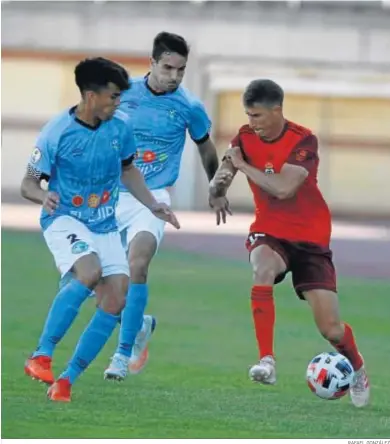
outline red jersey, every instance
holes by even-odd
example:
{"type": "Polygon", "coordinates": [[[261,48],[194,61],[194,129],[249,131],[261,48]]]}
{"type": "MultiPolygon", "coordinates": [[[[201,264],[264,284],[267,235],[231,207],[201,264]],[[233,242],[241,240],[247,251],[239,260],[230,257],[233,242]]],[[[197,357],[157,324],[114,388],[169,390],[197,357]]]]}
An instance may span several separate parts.
{"type": "Polygon", "coordinates": [[[308,242],[325,246],[329,246],[331,231],[331,218],[329,209],[317,185],[317,177],[319,161],[317,139],[310,130],[291,122],[287,121],[284,130],[279,138],[271,142],[264,141],[247,125],[241,127],[238,134],[232,141],[232,146],[240,146],[243,156],[247,163],[267,174],[278,174],[285,163],[303,166],[309,173],[303,184],[299,188],[293,197],[281,200],[269,194],[248,178],[249,184],[253,194],[255,206],[255,220],[250,227],[250,231],[264,233],[278,238],[296,242],[308,242]]]}

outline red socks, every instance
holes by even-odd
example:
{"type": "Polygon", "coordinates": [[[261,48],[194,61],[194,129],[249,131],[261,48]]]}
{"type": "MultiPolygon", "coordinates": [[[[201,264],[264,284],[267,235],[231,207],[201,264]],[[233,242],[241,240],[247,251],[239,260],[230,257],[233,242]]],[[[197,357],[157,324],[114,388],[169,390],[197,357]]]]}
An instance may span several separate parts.
{"type": "Polygon", "coordinates": [[[275,309],[273,295],[273,286],[255,286],[252,287],[251,296],[251,304],[254,324],[260,359],[261,358],[268,355],[274,356],[273,346],[274,340],[275,309]]]}
{"type": "Polygon", "coordinates": [[[355,341],[352,329],[347,323],[344,323],[345,329],[344,335],[341,341],[338,343],[331,342],[331,345],[341,354],[348,358],[352,365],[355,371],[359,370],[363,366],[363,361],[358,351],[355,341]]]}

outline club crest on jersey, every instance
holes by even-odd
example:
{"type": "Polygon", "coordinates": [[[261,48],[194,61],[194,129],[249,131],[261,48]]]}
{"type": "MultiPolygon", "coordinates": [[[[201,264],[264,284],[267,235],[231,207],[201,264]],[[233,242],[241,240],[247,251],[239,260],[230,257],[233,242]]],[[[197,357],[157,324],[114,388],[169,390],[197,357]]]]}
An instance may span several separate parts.
{"type": "Polygon", "coordinates": [[[41,152],[38,148],[34,148],[34,149],[31,156],[31,162],[33,163],[37,163],[41,158],[41,152]]]}
{"type": "Polygon", "coordinates": [[[301,162],[305,160],[307,156],[307,151],[305,150],[299,150],[296,154],[296,160],[301,162]]]}
{"type": "Polygon", "coordinates": [[[118,139],[113,139],[111,143],[112,148],[116,150],[120,149],[119,148],[119,143],[118,139]]]}
{"type": "Polygon", "coordinates": [[[169,113],[170,118],[174,118],[176,115],[176,110],[172,109],[174,110],[170,110],[169,113]]]}
{"type": "Polygon", "coordinates": [[[274,167],[272,163],[268,162],[265,164],[265,168],[264,170],[265,174],[274,174],[275,170],[274,172],[274,167]]]}

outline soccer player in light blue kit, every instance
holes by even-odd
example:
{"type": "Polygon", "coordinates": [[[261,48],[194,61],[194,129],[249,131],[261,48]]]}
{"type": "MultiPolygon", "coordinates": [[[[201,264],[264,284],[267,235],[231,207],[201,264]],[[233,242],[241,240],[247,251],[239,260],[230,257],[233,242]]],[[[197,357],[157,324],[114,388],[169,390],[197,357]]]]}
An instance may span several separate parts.
{"type": "MultiPolygon", "coordinates": [[[[156,200],[170,204],[170,189],[177,180],[187,132],[198,147],[202,162],[208,179],[212,179],[218,167],[218,159],[215,147],[209,136],[211,122],[201,101],[185,88],[181,86],[190,49],[183,37],[163,31],[154,38],[150,72],[144,77],[134,79],[131,88],[122,95],[120,109],[131,117],[138,153],[135,163],[143,173],[147,184],[156,200]]],[[[117,213],[118,226],[127,251],[130,270],[130,293],[134,296],[122,314],[122,320],[118,347],[109,366],[105,372],[105,378],[121,380],[126,377],[128,370],[132,373],[138,373],[144,366],[148,357],[147,344],[153,330],[153,318],[146,315],[142,326],[143,315],[148,299],[148,287],[147,283],[148,267],[158,248],[163,236],[165,222],[157,218],[132,196],[123,186],[120,192],[117,213]]],[[[223,217],[227,216],[222,208],[223,217]]],[[[228,211],[228,204],[226,200],[226,211],[228,211]]]]}
{"type": "Polygon", "coordinates": [[[115,215],[120,182],[157,217],[170,222],[178,228],[178,222],[167,205],[158,203],[146,186],[141,173],[133,164],[136,148],[128,116],[117,110],[120,100],[120,92],[129,89],[128,73],[121,66],[101,57],[80,62],[75,69],[76,83],[80,90],[82,98],[78,106],[69,109],[50,120],[42,129],[31,157],[21,190],[24,197],[43,206],[40,220],[45,240],[62,275],[71,270],[75,277],[60,289],[52,304],[37,348],[25,365],[26,374],[52,385],[47,394],[52,401],[70,401],[72,384],[96,357],[105,344],[116,326],[123,307],[131,302],[132,295],[126,295],[128,286],[128,266],[118,230],[115,215]],[[51,367],[52,356],[56,345],[62,338],[73,322],[81,305],[101,279],[104,290],[104,295],[94,316],[81,336],[74,353],[65,370],[55,382],[51,367]],[[41,190],[40,181],[44,178],[50,182],[48,191],[41,190]]]}

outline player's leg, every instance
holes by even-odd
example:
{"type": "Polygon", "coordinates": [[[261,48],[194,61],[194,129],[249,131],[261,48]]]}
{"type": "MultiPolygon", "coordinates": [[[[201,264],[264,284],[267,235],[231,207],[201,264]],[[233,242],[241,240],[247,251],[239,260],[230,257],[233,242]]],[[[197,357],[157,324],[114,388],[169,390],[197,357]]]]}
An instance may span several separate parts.
{"type": "MultiPolygon", "coordinates": [[[[122,380],[126,376],[128,368],[133,364],[137,364],[141,356],[139,352],[140,346],[135,347],[135,342],[138,332],[140,332],[144,318],[144,313],[148,299],[148,289],[147,278],[149,265],[157,249],[157,241],[152,233],[141,231],[132,239],[129,246],[128,257],[131,281],[126,298],[126,303],[121,318],[119,343],[111,363],[105,372],[105,379],[111,379],[122,380]],[[135,361],[132,363],[130,359],[134,350],[136,352],[135,361]]],[[[141,338],[145,338],[143,348],[146,352],[142,361],[137,367],[139,372],[146,363],[147,358],[147,342],[153,330],[153,319],[148,330],[141,338]]]]}
{"type": "Polygon", "coordinates": [[[274,354],[274,337],[275,309],[273,295],[273,286],[276,282],[280,282],[283,278],[288,269],[288,259],[287,254],[279,242],[274,238],[260,234],[253,233],[248,237],[247,246],[250,252],[250,260],[253,271],[253,284],[251,292],[251,304],[253,319],[259,354],[259,361],[257,365],[252,366],[249,372],[250,378],[254,381],[266,384],[274,384],[276,381],[276,376],[274,354]]]}
{"type": "Polygon", "coordinates": [[[355,380],[350,392],[353,404],[358,407],[362,407],[368,403],[370,394],[369,383],[362,357],[357,347],[351,326],[340,320],[339,303],[336,286],[336,275],[330,250],[319,247],[310,247],[309,252],[302,251],[296,254],[296,259],[292,268],[294,286],[299,296],[308,302],[312,310],[315,322],[321,335],[340,353],[348,358],[355,371],[355,380]]]}
{"type": "Polygon", "coordinates": [[[44,234],[48,245],[55,259],[58,268],[63,274],[72,269],[75,274],[76,278],[62,287],[56,296],[51,306],[36,350],[25,364],[25,373],[34,378],[49,383],[53,383],[53,375],[51,369],[51,362],[55,347],[69,329],[77,315],[80,307],[100,278],[101,274],[101,268],[89,231],[83,224],[68,216],[57,218],[44,234]]]}
{"type": "Polygon", "coordinates": [[[103,292],[104,296],[93,317],[81,336],[77,345],[74,353],[66,369],[48,391],[48,395],[51,400],[64,402],[70,401],[71,387],[77,379],[96,357],[102,349],[110,337],[118,322],[118,318],[124,306],[128,285],[128,267],[124,251],[121,244],[119,233],[115,232],[113,233],[94,235],[95,244],[97,245],[101,261],[103,273],[103,279],[101,284],[104,288],[103,292]]]}
{"type": "MultiPolygon", "coordinates": [[[[147,279],[149,266],[158,249],[160,243],[163,238],[165,223],[153,215],[150,211],[137,201],[128,193],[121,193],[117,211],[118,224],[121,232],[124,246],[128,253],[128,258],[131,282],[126,300],[126,305],[122,315],[119,343],[113,360],[104,375],[109,378],[117,378],[116,356],[121,363],[127,358],[129,363],[128,368],[132,374],[139,373],[146,365],[148,358],[148,343],[156,325],[156,319],[152,316],[144,316],[148,298],[148,288],[147,279]]],[[[166,189],[152,191],[156,200],[170,204],[170,196],[166,189]]]]}

